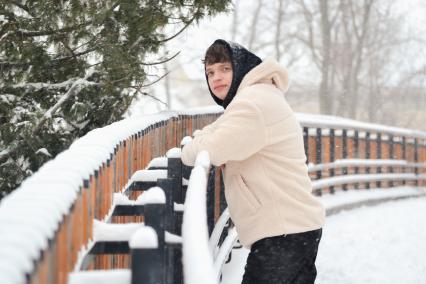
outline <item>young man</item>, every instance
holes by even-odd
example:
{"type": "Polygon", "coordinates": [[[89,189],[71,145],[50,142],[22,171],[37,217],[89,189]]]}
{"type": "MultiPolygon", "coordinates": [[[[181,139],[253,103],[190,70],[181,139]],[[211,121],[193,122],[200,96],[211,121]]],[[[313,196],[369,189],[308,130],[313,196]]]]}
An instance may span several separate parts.
{"type": "Polygon", "coordinates": [[[194,139],[182,149],[182,160],[184,164],[193,165],[198,151],[207,150],[213,165],[224,166],[225,195],[232,219],[236,227],[240,241],[244,246],[251,249],[245,269],[243,283],[314,283],[316,276],[315,260],[323,226],[325,213],[322,204],[311,194],[311,183],[305,162],[306,158],[304,151],[302,130],[292,111],[284,98],[284,93],[288,87],[288,72],[273,59],[262,60],[241,46],[224,40],[216,40],[207,50],[204,62],[208,86],[214,100],[225,108],[224,113],[213,123],[194,133],[194,139]]]}

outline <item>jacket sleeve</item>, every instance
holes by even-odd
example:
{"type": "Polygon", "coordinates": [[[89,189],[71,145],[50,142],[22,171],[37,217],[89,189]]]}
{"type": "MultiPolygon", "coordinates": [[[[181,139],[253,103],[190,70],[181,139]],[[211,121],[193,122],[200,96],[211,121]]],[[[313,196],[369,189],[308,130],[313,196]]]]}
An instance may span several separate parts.
{"type": "Polygon", "coordinates": [[[229,161],[238,161],[246,159],[261,149],[266,145],[266,128],[263,116],[259,108],[252,101],[240,99],[230,104],[224,114],[214,123],[214,127],[208,128],[208,131],[202,131],[202,135],[195,136],[193,140],[183,148],[181,157],[184,164],[193,166],[198,152],[205,150],[209,153],[211,163],[217,167],[229,161]]]}

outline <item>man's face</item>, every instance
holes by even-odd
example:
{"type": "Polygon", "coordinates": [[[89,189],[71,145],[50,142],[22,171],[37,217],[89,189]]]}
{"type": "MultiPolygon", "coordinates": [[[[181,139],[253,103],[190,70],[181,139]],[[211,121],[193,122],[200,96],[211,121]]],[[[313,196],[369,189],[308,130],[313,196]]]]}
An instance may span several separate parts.
{"type": "Polygon", "coordinates": [[[214,95],[219,99],[224,100],[231,86],[233,74],[232,66],[230,62],[224,62],[220,63],[217,63],[206,65],[206,72],[209,86],[214,95]]]}

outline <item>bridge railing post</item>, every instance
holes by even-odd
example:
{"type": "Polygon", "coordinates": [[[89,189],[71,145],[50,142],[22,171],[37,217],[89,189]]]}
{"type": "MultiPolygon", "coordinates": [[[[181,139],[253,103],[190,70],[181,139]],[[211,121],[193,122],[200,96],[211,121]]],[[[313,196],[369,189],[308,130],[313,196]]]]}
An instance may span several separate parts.
{"type": "MultiPolygon", "coordinates": [[[[365,134],[365,159],[370,159],[370,132],[367,131],[365,134]]],[[[367,175],[368,174],[370,173],[370,169],[367,165],[365,171],[367,175]]],[[[370,189],[370,183],[368,182],[366,182],[365,187],[366,185],[366,189],[370,189]]]]}
{"type": "Polygon", "coordinates": [[[130,242],[131,254],[131,284],[161,284],[166,283],[165,262],[165,210],[165,204],[147,204],[144,206],[145,226],[141,230],[135,233],[130,242]]]}
{"type": "MultiPolygon", "coordinates": [[[[178,235],[182,235],[182,228],[183,214],[174,211],[174,204],[183,204],[185,194],[183,188],[183,166],[181,158],[174,157],[172,158],[168,158],[168,178],[171,182],[172,194],[171,211],[174,224],[172,224],[171,232],[178,235]]],[[[181,246],[174,246],[166,244],[167,250],[167,255],[169,267],[168,268],[168,283],[173,284],[183,283],[182,249],[181,246]]]]}
{"type": "MultiPolygon", "coordinates": [[[[414,138],[414,163],[418,164],[418,138],[414,138]]],[[[414,169],[414,172],[416,176],[415,182],[415,186],[417,186],[419,185],[418,174],[418,166],[416,165],[414,169]]]]}
{"type": "MultiPolygon", "coordinates": [[[[407,160],[406,149],[406,138],[404,135],[402,138],[402,158],[403,160],[407,160]]],[[[406,184],[406,180],[403,179],[402,184],[404,185],[406,184]]],[[[404,167],[402,170],[403,174],[404,172],[405,174],[406,170],[404,167]]]]}
{"type": "Polygon", "coordinates": [[[309,164],[309,128],[307,127],[303,127],[303,133],[304,147],[306,159],[306,164],[309,164]]]}
{"type": "MultiPolygon", "coordinates": [[[[335,129],[330,129],[329,137],[330,141],[330,161],[332,164],[335,160],[335,129]]],[[[329,176],[332,177],[335,175],[335,170],[334,168],[330,168],[329,171],[329,176]]],[[[330,186],[330,188],[329,189],[331,194],[333,194],[335,193],[334,186],[330,186]]]]}
{"type": "MultiPolygon", "coordinates": [[[[347,139],[347,129],[343,129],[342,132],[342,159],[347,159],[348,154],[347,139]]],[[[347,175],[348,171],[348,169],[347,167],[343,167],[343,171],[342,169],[344,175],[347,175]]],[[[346,191],[347,189],[347,184],[343,184],[343,190],[346,191]]]]}
{"type": "MultiPolygon", "coordinates": [[[[389,159],[395,159],[394,154],[394,138],[392,134],[390,134],[388,135],[389,151],[389,159]]],[[[389,173],[393,173],[394,171],[392,166],[389,166],[387,170],[389,173]]],[[[388,184],[389,187],[393,187],[394,185],[393,181],[391,179],[388,184]]]]}
{"type": "MultiPolygon", "coordinates": [[[[359,158],[359,132],[360,131],[356,130],[354,132],[354,147],[353,152],[354,150],[354,156],[355,158],[359,158]]],[[[355,166],[354,170],[355,174],[359,174],[359,167],[357,166],[355,166]]],[[[359,189],[359,184],[357,181],[355,184],[355,189],[359,189]]]]}
{"type": "MultiPolygon", "coordinates": [[[[376,159],[381,159],[382,155],[381,156],[382,142],[382,138],[381,133],[377,133],[376,142],[376,159]]],[[[379,175],[382,171],[380,164],[378,167],[377,165],[376,171],[379,175]]],[[[379,180],[377,182],[376,180],[376,185],[379,189],[381,186],[381,181],[379,180]]]]}
{"type": "MultiPolygon", "coordinates": [[[[315,148],[316,158],[315,163],[317,164],[321,164],[322,160],[322,130],[321,128],[317,128],[316,131],[316,139],[315,137],[316,144],[315,142],[316,150],[315,148]]],[[[321,169],[316,172],[316,178],[317,180],[321,179],[322,175],[321,169]]],[[[320,191],[317,192],[319,193],[317,194],[322,195],[322,192],[320,191]]]]}

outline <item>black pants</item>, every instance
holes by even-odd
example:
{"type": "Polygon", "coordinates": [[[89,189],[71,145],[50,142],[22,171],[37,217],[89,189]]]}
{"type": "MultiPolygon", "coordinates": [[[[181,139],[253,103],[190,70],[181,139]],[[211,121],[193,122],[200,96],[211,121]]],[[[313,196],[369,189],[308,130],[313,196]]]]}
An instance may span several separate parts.
{"type": "Polygon", "coordinates": [[[252,245],[250,253],[248,257],[242,284],[282,284],[286,283],[297,284],[309,284],[314,283],[317,273],[315,264],[318,248],[322,233],[322,229],[314,231],[270,237],[259,240],[252,245]]]}

